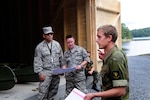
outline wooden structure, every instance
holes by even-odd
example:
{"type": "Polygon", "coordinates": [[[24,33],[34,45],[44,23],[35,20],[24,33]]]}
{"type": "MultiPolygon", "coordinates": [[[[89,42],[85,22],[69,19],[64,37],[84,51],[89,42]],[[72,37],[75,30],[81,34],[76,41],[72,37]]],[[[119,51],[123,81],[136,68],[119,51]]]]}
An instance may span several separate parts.
{"type": "Polygon", "coordinates": [[[119,34],[119,39],[118,37],[117,45],[121,46],[121,35],[120,12],[120,3],[116,0],[18,0],[14,1],[11,0],[0,3],[1,8],[1,37],[0,41],[1,45],[0,53],[1,53],[0,63],[16,63],[32,65],[33,63],[34,50],[36,45],[42,40],[42,26],[50,24],[53,28],[54,33],[54,38],[59,41],[64,51],[66,50],[65,36],[68,34],[72,34],[75,38],[78,45],[82,46],[89,51],[91,51],[91,57],[94,62],[96,69],[100,70],[101,62],[98,58],[97,53],[98,48],[96,42],[96,29],[100,26],[106,24],[110,24],[115,25],[118,30],[119,34]]]}
{"type": "Polygon", "coordinates": [[[57,27],[62,27],[62,31],[64,35],[63,43],[62,43],[64,46],[64,50],[67,48],[65,42],[65,36],[68,34],[72,34],[75,38],[78,45],[82,46],[89,51],[91,51],[91,58],[93,59],[95,66],[98,71],[100,71],[100,67],[97,67],[102,65],[101,60],[99,60],[97,53],[98,47],[96,43],[96,29],[100,26],[106,24],[110,24],[114,25],[118,29],[119,35],[119,37],[117,41],[117,44],[120,48],[121,46],[121,33],[120,14],[120,3],[116,0],[63,0],[63,3],[62,1],[61,6],[59,6],[57,11],[58,13],[56,14],[57,16],[61,14],[64,16],[55,17],[54,21],[55,22],[51,24],[56,28],[56,33],[60,33],[58,32],[57,31],[57,27]],[[59,22],[60,20],[57,21],[57,20],[58,19],[63,19],[62,25],[60,26],[59,22]]]}

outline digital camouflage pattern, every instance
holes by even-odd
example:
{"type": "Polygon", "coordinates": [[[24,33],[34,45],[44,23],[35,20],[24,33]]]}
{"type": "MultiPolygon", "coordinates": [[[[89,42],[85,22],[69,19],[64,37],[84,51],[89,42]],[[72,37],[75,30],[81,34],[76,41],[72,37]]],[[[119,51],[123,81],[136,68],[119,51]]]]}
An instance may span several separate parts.
{"type": "Polygon", "coordinates": [[[57,75],[52,75],[53,69],[58,68],[62,67],[61,66],[61,62],[63,54],[62,49],[60,45],[57,41],[53,40],[52,41],[50,44],[47,44],[45,40],[43,41],[37,45],[36,50],[35,48],[34,63],[34,70],[36,73],[43,74],[46,76],[45,80],[39,84],[39,89],[38,100],[52,100],[57,93],[58,88],[60,80],[60,77],[57,75]],[[50,51],[51,48],[51,53],[50,51]]]}
{"type": "Polygon", "coordinates": [[[48,49],[48,47],[46,42],[45,40],[43,41],[39,44],[38,45],[35,50],[34,59],[34,70],[35,72],[40,74],[41,72],[42,74],[43,69],[46,70],[50,70],[48,71],[52,72],[52,70],[56,68],[60,68],[61,66],[61,62],[63,54],[62,49],[60,45],[57,41],[53,40],[49,47],[48,49]],[[51,53],[51,55],[49,49],[50,48],[52,48],[51,53]]]}
{"type": "MultiPolygon", "coordinates": [[[[75,67],[79,65],[84,61],[90,62],[90,58],[89,58],[87,53],[85,49],[82,47],[75,45],[75,46],[72,50],[68,49],[69,50],[65,51],[63,58],[63,65],[65,65],[69,68],[71,67],[75,67]]],[[[79,89],[80,90],[85,93],[87,93],[88,92],[86,88],[85,78],[85,74],[83,68],[82,70],[78,70],[74,72],[66,73],[65,72],[66,84],[66,95],[70,95],[68,94],[75,88],[79,89]]]]}

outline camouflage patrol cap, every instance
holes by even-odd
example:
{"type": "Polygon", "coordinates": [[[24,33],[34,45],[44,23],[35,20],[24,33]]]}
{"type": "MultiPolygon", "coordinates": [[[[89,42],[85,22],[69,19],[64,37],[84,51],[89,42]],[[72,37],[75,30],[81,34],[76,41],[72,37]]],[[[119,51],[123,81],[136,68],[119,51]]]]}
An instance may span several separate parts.
{"type": "Polygon", "coordinates": [[[45,27],[41,28],[43,29],[43,33],[45,34],[54,33],[51,26],[47,26],[49,27],[45,27]]]}

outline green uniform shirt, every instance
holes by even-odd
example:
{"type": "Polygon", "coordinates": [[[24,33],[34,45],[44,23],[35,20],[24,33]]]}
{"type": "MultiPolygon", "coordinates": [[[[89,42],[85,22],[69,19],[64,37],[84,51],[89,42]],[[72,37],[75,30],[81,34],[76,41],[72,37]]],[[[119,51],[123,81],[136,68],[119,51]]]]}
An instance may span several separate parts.
{"type": "Polygon", "coordinates": [[[85,74],[86,76],[90,76],[92,75],[87,72],[90,71],[93,67],[93,61],[91,59],[91,61],[87,63],[85,70],[85,74]]]}
{"type": "Polygon", "coordinates": [[[102,100],[129,100],[129,82],[128,69],[127,58],[123,52],[116,47],[118,46],[113,47],[110,51],[109,51],[104,60],[101,72],[102,80],[102,91],[104,91],[117,87],[126,87],[126,95],[122,97],[105,98],[102,98],[102,100]]]}

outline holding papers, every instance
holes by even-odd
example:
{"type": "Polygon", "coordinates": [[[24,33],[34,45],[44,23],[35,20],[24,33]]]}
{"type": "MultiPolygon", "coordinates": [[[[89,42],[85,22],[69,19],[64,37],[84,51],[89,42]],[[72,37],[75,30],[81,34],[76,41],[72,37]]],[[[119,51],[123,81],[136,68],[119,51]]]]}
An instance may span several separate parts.
{"type": "Polygon", "coordinates": [[[66,100],[84,100],[84,98],[85,94],[79,90],[75,88],[71,91],[71,92],[67,97],[67,98],[64,99],[66,100]]]}
{"type": "Polygon", "coordinates": [[[76,70],[76,68],[74,67],[70,68],[64,68],[66,69],[58,68],[53,70],[53,74],[55,75],[60,74],[62,74],[66,72],[71,72],[76,70]]]}

